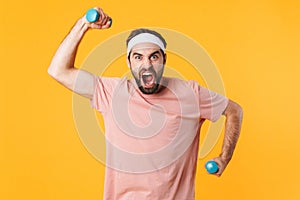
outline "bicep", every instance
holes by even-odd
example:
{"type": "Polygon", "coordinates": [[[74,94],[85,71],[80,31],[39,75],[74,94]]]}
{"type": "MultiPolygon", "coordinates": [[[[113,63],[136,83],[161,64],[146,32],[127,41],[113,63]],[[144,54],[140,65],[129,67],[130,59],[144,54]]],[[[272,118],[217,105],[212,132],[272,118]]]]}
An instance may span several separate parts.
{"type": "Polygon", "coordinates": [[[81,95],[90,99],[92,99],[94,93],[95,87],[95,75],[92,74],[84,70],[78,70],[76,78],[74,85],[74,89],[73,91],[80,95],[81,95]]]}
{"type": "Polygon", "coordinates": [[[64,73],[62,77],[58,81],[66,87],[76,93],[87,98],[92,99],[95,87],[95,76],[92,74],[84,70],[73,68],[74,69],[68,71],[68,73],[64,73]]]}

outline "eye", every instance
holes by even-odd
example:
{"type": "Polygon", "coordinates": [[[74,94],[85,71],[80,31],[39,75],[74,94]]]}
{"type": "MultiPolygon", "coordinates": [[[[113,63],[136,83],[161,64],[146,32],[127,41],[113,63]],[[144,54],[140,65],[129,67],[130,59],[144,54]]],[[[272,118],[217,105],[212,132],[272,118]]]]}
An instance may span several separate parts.
{"type": "Polygon", "coordinates": [[[143,58],[139,55],[135,55],[134,58],[136,60],[141,60],[143,58]]]}
{"type": "Polygon", "coordinates": [[[153,55],[149,58],[152,60],[157,60],[159,57],[157,55],[153,55]]]}

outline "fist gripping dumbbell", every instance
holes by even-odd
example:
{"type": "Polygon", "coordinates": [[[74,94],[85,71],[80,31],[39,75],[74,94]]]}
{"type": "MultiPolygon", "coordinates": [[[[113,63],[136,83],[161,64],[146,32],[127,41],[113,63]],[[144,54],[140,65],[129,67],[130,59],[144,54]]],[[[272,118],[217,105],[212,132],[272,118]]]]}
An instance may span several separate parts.
{"type": "MultiPolygon", "coordinates": [[[[96,9],[92,8],[90,9],[86,12],[86,17],[87,21],[92,23],[98,21],[100,16],[100,15],[96,9]]],[[[110,28],[112,25],[112,20],[110,17],[110,28]]]]}

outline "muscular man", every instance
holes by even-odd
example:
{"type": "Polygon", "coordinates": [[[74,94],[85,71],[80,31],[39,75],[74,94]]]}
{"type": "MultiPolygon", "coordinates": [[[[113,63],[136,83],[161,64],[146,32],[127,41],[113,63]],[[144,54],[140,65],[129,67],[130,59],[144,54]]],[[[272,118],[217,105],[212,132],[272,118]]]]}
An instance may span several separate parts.
{"type": "Polygon", "coordinates": [[[108,143],[106,147],[106,171],[104,199],[113,200],[127,199],[184,200],[194,199],[194,187],[199,141],[199,133],[204,120],[217,121],[222,114],[226,117],[224,140],[221,155],[213,160],[218,163],[219,170],[214,175],[221,176],[232,157],[239,136],[242,119],[242,109],[238,104],[227,98],[203,87],[194,81],[187,81],[163,76],[164,68],[167,59],[165,39],[157,32],[147,29],[137,29],[131,32],[126,42],[127,46],[127,62],[134,79],[101,77],[92,74],[88,72],[74,67],[74,62],[78,46],[85,33],[90,29],[106,29],[110,27],[110,18],[101,8],[96,8],[100,14],[99,20],[94,23],[90,23],[83,17],[78,20],[58,49],[50,65],[48,72],[53,78],[69,89],[91,100],[92,106],[102,114],[105,120],[106,136],[108,143]]]}

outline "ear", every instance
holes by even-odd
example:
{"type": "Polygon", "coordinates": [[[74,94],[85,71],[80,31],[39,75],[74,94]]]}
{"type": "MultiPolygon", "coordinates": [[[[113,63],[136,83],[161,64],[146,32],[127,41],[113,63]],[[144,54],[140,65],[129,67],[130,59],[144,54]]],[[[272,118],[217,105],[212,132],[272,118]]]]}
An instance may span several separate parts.
{"type": "Polygon", "coordinates": [[[126,60],[128,68],[132,67],[131,66],[129,58],[127,56],[126,60]]]}
{"type": "Polygon", "coordinates": [[[164,55],[164,66],[166,64],[167,56],[166,52],[164,55]]]}

